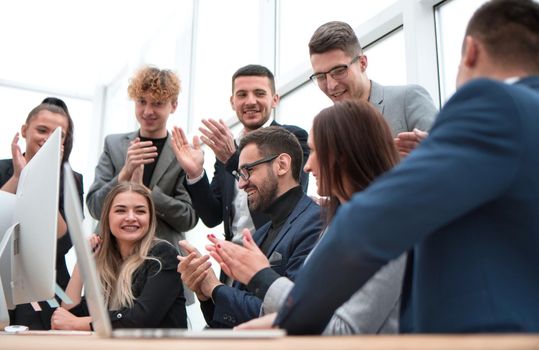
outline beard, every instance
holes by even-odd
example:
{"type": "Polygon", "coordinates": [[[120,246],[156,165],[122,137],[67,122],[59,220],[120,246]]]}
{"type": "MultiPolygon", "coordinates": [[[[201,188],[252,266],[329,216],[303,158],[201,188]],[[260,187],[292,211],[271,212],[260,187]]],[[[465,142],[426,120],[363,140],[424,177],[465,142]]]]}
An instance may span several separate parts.
{"type": "Polygon", "coordinates": [[[278,189],[278,179],[272,170],[267,170],[267,178],[263,181],[262,185],[257,187],[257,193],[253,196],[248,197],[248,206],[251,211],[262,212],[266,210],[273,203],[277,197],[278,189]]]}

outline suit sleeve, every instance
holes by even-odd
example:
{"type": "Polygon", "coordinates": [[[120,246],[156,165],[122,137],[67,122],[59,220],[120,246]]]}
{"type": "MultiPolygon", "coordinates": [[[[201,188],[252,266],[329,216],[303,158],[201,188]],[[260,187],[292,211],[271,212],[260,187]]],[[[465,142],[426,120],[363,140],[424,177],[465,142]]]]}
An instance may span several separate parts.
{"type": "Polygon", "coordinates": [[[202,179],[191,185],[187,184],[186,185],[187,190],[191,196],[194,208],[197,214],[201,219],[205,225],[211,228],[216,226],[223,222],[223,198],[220,178],[221,180],[225,175],[224,165],[217,160],[214,166],[214,174],[211,185],[205,172],[202,179]]]}
{"type": "Polygon", "coordinates": [[[386,265],[380,270],[359,290],[355,292],[353,296],[336,310],[324,331],[325,335],[377,334],[383,329],[395,333],[398,331],[398,315],[403,277],[406,258],[406,253],[402,256],[386,265]]]}
{"type": "MultiPolygon", "coordinates": [[[[303,213],[296,220],[291,228],[294,232],[292,238],[288,243],[276,246],[275,251],[281,253],[283,259],[278,266],[271,266],[277,272],[291,280],[295,280],[299,270],[303,265],[305,259],[314,246],[321,231],[321,225],[319,207],[311,201],[303,213]]],[[[214,306],[211,326],[219,325],[229,328],[257,317],[260,313],[262,302],[255,294],[242,289],[226,286],[222,286],[215,289],[213,296],[214,306]]],[[[286,235],[292,235],[291,230],[286,235]]]]}
{"type": "Polygon", "coordinates": [[[423,131],[428,131],[430,130],[438,112],[427,90],[418,85],[411,85],[406,87],[404,104],[405,110],[405,118],[408,130],[412,130],[416,128],[423,131]]]}
{"type": "Polygon", "coordinates": [[[94,219],[98,220],[100,219],[102,207],[106,196],[114,186],[118,183],[118,179],[117,175],[121,169],[116,169],[111,156],[111,151],[109,143],[110,136],[105,138],[104,148],[97,165],[95,169],[95,179],[87,194],[86,202],[90,213],[94,219]]]}
{"type": "Polygon", "coordinates": [[[178,175],[173,187],[172,193],[165,192],[159,185],[159,183],[151,188],[151,195],[154,202],[157,217],[171,227],[174,232],[184,232],[193,228],[196,224],[198,220],[195,209],[192,203],[192,199],[189,194],[184,185],[185,173],[182,169],[178,175]]]}
{"type": "Polygon", "coordinates": [[[460,217],[503,193],[515,178],[521,151],[519,138],[523,116],[514,112],[519,110],[503,85],[480,79],[463,86],[445,106],[427,140],[407,158],[390,172],[378,179],[365,191],[354,195],[349,202],[341,206],[328,231],[303,269],[276,320],[276,324],[285,329],[291,334],[313,334],[322,332],[334,311],[368,280],[381,267],[433,233],[460,217]],[[325,284],[317,283],[319,276],[325,276],[325,284]]]}

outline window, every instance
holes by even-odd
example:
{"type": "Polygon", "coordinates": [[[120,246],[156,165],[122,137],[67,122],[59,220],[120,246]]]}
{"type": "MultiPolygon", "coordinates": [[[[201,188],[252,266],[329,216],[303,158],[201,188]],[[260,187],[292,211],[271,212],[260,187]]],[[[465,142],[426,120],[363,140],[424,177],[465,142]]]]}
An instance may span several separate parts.
{"type": "Polygon", "coordinates": [[[354,27],[372,17],[397,1],[397,0],[360,1],[354,0],[335,0],[330,2],[322,0],[280,0],[279,5],[279,35],[277,56],[279,60],[278,76],[286,79],[298,69],[303,68],[308,59],[308,43],[315,30],[324,23],[334,20],[344,21],[354,27]]]}
{"type": "Polygon", "coordinates": [[[456,87],[455,85],[461,54],[461,50],[466,26],[474,11],[487,0],[454,0],[443,3],[436,7],[435,14],[437,33],[437,46],[439,61],[440,87],[442,105],[448,100],[455,91],[456,87]]]}

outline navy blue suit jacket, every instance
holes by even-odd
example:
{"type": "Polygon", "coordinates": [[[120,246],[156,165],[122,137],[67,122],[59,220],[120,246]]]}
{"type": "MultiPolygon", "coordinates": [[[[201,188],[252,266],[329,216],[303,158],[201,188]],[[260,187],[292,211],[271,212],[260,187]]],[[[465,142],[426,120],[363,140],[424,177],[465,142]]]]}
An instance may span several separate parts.
{"type": "Polygon", "coordinates": [[[325,237],[314,252],[299,276],[275,322],[292,333],[320,333],[334,311],[388,261],[409,250],[413,250],[413,261],[408,271],[402,317],[402,328],[411,332],[539,332],[539,77],[528,77],[513,85],[485,79],[475,80],[460,88],[441,111],[429,136],[407,159],[340,208],[325,237]],[[324,275],[325,283],[316,283],[324,275]]]}
{"type": "MultiPolygon", "coordinates": [[[[293,281],[298,271],[303,265],[305,259],[314,246],[321,232],[322,226],[320,207],[307,196],[303,195],[281,229],[267,253],[272,269],[293,281]]],[[[220,286],[213,294],[213,303],[211,301],[201,303],[203,313],[207,323],[210,327],[221,328],[229,328],[259,316],[262,301],[246,289],[245,285],[235,281],[232,286],[220,286]]],[[[268,223],[255,232],[253,238],[258,246],[264,240],[272,223],[268,223]]]]}
{"type": "MultiPolygon", "coordinates": [[[[228,161],[226,165],[217,160],[214,166],[214,175],[210,185],[207,175],[205,173],[201,180],[192,185],[184,184],[191,197],[196,214],[200,217],[205,225],[209,227],[214,227],[223,222],[225,237],[228,241],[232,239],[232,234],[230,229],[234,215],[234,207],[232,203],[234,198],[235,179],[231,172],[238,169],[239,156],[238,150],[228,161]]],[[[309,149],[307,145],[307,141],[308,135],[306,131],[296,126],[290,125],[281,125],[274,121],[270,125],[280,126],[293,133],[298,139],[302,148],[303,154],[303,166],[309,155],[309,149]]],[[[251,216],[256,229],[258,229],[270,220],[268,216],[259,212],[251,212],[251,216]]],[[[302,171],[300,181],[305,192],[307,191],[308,181],[308,174],[302,171]]]]}

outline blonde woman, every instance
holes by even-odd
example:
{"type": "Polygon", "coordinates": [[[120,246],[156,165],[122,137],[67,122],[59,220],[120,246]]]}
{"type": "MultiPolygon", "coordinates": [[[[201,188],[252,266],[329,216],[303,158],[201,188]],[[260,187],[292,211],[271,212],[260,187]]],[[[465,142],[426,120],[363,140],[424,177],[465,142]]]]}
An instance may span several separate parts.
{"type": "MultiPolygon", "coordinates": [[[[176,261],[177,251],[171,244],[155,237],[156,220],[154,207],[149,190],[143,185],[127,182],[121,182],[111,190],[105,201],[101,218],[100,235],[91,239],[96,252],[95,257],[97,267],[111,319],[113,328],[187,328],[187,319],[182,285],[176,271],[176,261]]],[[[63,306],[55,311],[52,317],[52,328],[68,330],[91,330],[91,322],[85,302],[81,298],[82,282],[76,266],[66,292],[75,303],[63,306]]]]}

